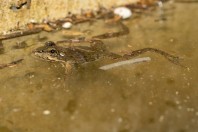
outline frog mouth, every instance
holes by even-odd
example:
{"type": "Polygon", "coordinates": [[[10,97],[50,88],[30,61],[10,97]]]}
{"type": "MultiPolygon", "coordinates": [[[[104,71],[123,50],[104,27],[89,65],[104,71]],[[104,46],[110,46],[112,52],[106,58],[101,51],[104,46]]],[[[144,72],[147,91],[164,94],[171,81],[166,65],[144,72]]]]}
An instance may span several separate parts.
{"type": "Polygon", "coordinates": [[[34,55],[40,58],[43,58],[43,53],[40,52],[35,50],[35,51],[32,52],[34,55]]]}
{"type": "Polygon", "coordinates": [[[48,54],[41,52],[37,51],[33,51],[33,53],[36,57],[46,61],[56,62],[59,61],[56,57],[53,57],[48,54]]]}
{"type": "Polygon", "coordinates": [[[45,54],[41,52],[37,51],[33,51],[33,54],[38,58],[45,60],[50,60],[49,56],[48,56],[45,54]]]}

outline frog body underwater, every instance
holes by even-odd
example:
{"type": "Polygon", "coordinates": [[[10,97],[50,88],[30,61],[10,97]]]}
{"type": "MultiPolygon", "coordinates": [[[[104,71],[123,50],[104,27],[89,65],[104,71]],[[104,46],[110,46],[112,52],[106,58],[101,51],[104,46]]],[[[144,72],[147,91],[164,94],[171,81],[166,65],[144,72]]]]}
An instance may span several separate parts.
{"type": "Polygon", "coordinates": [[[126,60],[146,52],[153,52],[159,54],[163,56],[168,60],[173,63],[178,65],[182,65],[179,62],[179,57],[174,56],[161,50],[153,48],[145,48],[137,50],[130,52],[127,54],[121,55],[111,52],[108,51],[104,45],[102,41],[93,39],[88,41],[91,43],[91,46],[75,46],[65,47],[59,46],[54,42],[50,41],[46,42],[44,46],[37,48],[34,52],[35,56],[36,56],[43,59],[43,60],[55,62],[60,62],[66,65],[71,65],[71,64],[76,66],[84,64],[90,62],[96,61],[102,58],[107,58],[121,60],[126,60]]]}

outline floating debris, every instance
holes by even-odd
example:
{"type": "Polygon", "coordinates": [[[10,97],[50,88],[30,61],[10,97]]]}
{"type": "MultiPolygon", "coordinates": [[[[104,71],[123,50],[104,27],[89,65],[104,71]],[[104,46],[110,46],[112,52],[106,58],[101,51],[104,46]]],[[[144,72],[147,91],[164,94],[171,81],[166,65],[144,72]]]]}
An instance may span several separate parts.
{"type": "Polygon", "coordinates": [[[129,8],[123,7],[119,7],[114,9],[114,14],[118,15],[119,16],[123,19],[126,19],[131,17],[132,16],[132,12],[129,8]]]}
{"type": "MultiPolygon", "coordinates": [[[[0,41],[2,40],[15,38],[18,37],[29,35],[41,32],[42,31],[53,32],[51,31],[59,30],[63,28],[65,29],[69,29],[74,25],[81,23],[88,22],[93,22],[97,19],[103,19],[107,21],[108,22],[116,22],[120,20],[121,19],[126,19],[132,16],[132,11],[130,10],[139,9],[143,9],[154,6],[155,5],[149,5],[149,4],[145,6],[145,4],[128,4],[128,5],[121,7],[115,8],[114,10],[110,10],[103,8],[103,7],[96,11],[89,11],[83,12],[80,14],[71,14],[71,13],[64,18],[56,20],[44,20],[41,23],[34,19],[30,19],[28,24],[24,27],[18,27],[14,29],[10,32],[2,32],[2,34],[0,34],[0,41]]],[[[24,5],[29,9],[31,4],[31,0],[27,0],[23,3],[21,3],[16,6],[17,5],[14,5],[10,8],[13,10],[17,10],[23,7],[24,5]]]]}
{"type": "Polygon", "coordinates": [[[124,61],[122,61],[114,63],[100,67],[99,69],[103,70],[107,70],[117,67],[125,65],[139,63],[143,62],[147,62],[151,60],[151,58],[149,57],[144,57],[142,58],[132,59],[124,61]]]}

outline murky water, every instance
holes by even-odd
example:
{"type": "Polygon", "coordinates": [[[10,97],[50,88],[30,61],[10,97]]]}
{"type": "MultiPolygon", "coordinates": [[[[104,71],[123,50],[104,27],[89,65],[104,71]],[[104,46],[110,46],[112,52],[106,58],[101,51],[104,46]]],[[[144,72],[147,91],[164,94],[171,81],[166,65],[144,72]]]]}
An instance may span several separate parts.
{"type": "MultiPolygon", "coordinates": [[[[198,73],[197,67],[198,63],[198,37],[197,39],[198,28],[197,24],[198,18],[198,4],[170,3],[165,4],[163,9],[159,9],[155,12],[149,11],[128,21],[123,22],[129,27],[131,31],[129,35],[104,41],[109,50],[119,53],[142,48],[149,47],[158,48],[183,58],[182,63],[189,68],[189,70],[173,64],[168,61],[161,56],[151,53],[146,53],[140,57],[145,57],[149,56],[153,59],[149,62],[124,66],[105,71],[97,69],[110,61],[106,60],[102,60],[88,64],[76,71],[70,76],[65,75],[65,70],[60,63],[53,63],[44,61],[34,57],[31,52],[37,47],[41,46],[47,40],[43,40],[45,36],[50,40],[58,40],[63,39],[62,33],[44,33],[16,39],[4,41],[3,42],[5,48],[4,53],[0,55],[1,63],[5,63],[22,58],[25,60],[15,67],[0,70],[0,132],[146,132],[196,132],[198,128],[198,107],[197,103],[198,97],[197,83],[198,73]],[[27,47],[21,49],[14,47],[16,42],[26,41],[27,47]],[[162,17],[166,17],[166,21],[158,20],[162,17]]],[[[119,27],[109,27],[101,21],[89,25],[85,24],[79,25],[73,28],[78,31],[84,31],[89,35],[104,33],[106,31],[119,30],[119,27]]]]}

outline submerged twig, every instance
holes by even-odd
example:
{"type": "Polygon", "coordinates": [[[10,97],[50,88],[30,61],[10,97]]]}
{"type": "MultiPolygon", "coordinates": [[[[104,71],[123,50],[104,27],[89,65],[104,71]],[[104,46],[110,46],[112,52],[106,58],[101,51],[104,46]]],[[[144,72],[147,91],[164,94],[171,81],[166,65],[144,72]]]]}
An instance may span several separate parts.
{"type": "Polygon", "coordinates": [[[88,42],[90,41],[84,38],[86,37],[83,37],[81,38],[69,39],[57,41],[56,43],[58,44],[63,43],[79,43],[88,42]]]}
{"type": "Polygon", "coordinates": [[[0,64],[0,69],[2,69],[8,67],[12,67],[18,64],[19,62],[20,64],[23,60],[24,59],[20,59],[6,64],[0,64]]]}
{"type": "Polygon", "coordinates": [[[151,60],[151,58],[149,57],[142,57],[144,58],[131,59],[124,61],[122,61],[114,63],[100,67],[99,69],[106,70],[107,70],[117,67],[125,65],[139,63],[143,62],[147,62],[151,60]]]}
{"type": "Polygon", "coordinates": [[[19,31],[4,35],[0,35],[0,41],[10,39],[19,37],[24,36],[25,36],[38,33],[42,31],[42,29],[35,29],[31,30],[19,31]]]}
{"type": "Polygon", "coordinates": [[[128,27],[121,22],[120,23],[120,24],[122,28],[123,31],[113,32],[105,33],[101,35],[94,36],[91,38],[98,39],[105,39],[117,37],[129,34],[129,32],[130,32],[128,27]]]}

